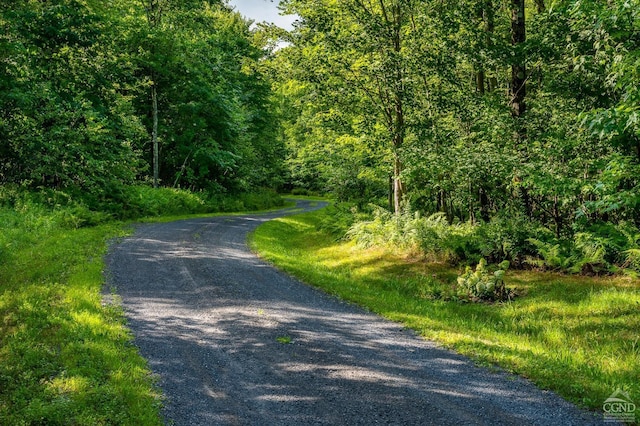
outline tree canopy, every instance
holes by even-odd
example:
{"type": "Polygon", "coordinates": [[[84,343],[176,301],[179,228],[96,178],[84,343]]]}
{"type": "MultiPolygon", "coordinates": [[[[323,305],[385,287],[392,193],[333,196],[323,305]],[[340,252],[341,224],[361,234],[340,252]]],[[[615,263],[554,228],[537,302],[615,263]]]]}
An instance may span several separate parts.
{"type": "Polygon", "coordinates": [[[406,211],[444,215],[448,223],[503,224],[522,255],[584,239],[619,264],[640,263],[637,228],[640,223],[640,106],[639,75],[640,29],[638,0],[585,1],[581,0],[425,0],[283,0],[280,8],[299,17],[292,32],[246,21],[224,1],[178,0],[20,0],[0,2],[0,158],[0,182],[33,187],[61,188],[111,196],[123,185],[143,183],[217,192],[250,190],[261,187],[294,188],[331,193],[339,199],[388,206],[397,216],[406,211]],[[610,233],[618,236],[616,244],[600,238],[610,233]],[[529,226],[536,229],[517,238],[513,236],[529,226]]]}
{"type": "MultiPolygon", "coordinates": [[[[343,200],[387,203],[398,215],[404,208],[430,214],[442,212],[450,222],[494,223],[506,219],[514,230],[534,224],[537,230],[528,234],[529,239],[550,245],[583,237],[596,247],[605,235],[619,235],[620,247],[637,247],[637,236],[621,236],[640,224],[639,190],[640,140],[638,124],[640,28],[638,1],[523,0],[419,1],[382,0],[378,1],[284,0],[284,10],[300,15],[296,28],[289,35],[289,46],[277,52],[272,62],[279,71],[276,87],[288,109],[283,119],[290,178],[295,185],[328,190],[343,200]]],[[[524,252],[535,252],[534,241],[529,241],[524,252]]],[[[601,252],[620,253],[609,247],[601,252]]]]}
{"type": "Polygon", "coordinates": [[[271,105],[270,85],[258,64],[266,52],[256,44],[248,22],[221,1],[119,0],[104,2],[89,0],[20,0],[0,3],[0,21],[4,30],[0,40],[1,69],[0,78],[0,182],[39,187],[70,188],[93,192],[112,191],[116,186],[152,179],[151,170],[157,168],[161,185],[213,190],[240,190],[273,185],[280,180],[281,149],[271,105]],[[156,124],[152,110],[152,88],[156,98],[156,124]],[[158,142],[157,157],[152,153],[152,139],[158,142]]]}

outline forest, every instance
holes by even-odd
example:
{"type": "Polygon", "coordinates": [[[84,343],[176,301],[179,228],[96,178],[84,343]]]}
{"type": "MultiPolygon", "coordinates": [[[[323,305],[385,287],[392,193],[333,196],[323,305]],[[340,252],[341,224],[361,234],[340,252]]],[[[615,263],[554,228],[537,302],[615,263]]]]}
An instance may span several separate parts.
{"type": "Polygon", "coordinates": [[[640,126],[639,122],[640,6],[637,1],[519,0],[412,1],[382,0],[313,1],[286,0],[284,9],[301,17],[294,31],[287,35],[290,45],[274,55],[275,89],[285,104],[283,120],[289,178],[294,185],[333,194],[339,199],[355,201],[362,216],[343,220],[352,225],[348,235],[365,244],[413,245],[429,256],[474,264],[484,258],[490,262],[510,261],[512,265],[584,273],[639,272],[639,192],[640,126]]]}
{"type": "Polygon", "coordinates": [[[143,184],[212,192],[248,190],[263,186],[273,186],[280,181],[282,150],[270,98],[270,85],[259,68],[263,51],[255,45],[247,22],[220,1],[91,1],[80,0],[38,1],[2,1],[0,21],[4,30],[0,42],[2,65],[0,99],[0,182],[31,188],[50,188],[83,193],[118,201],[118,195],[126,185],[143,184]]]}
{"type": "Polygon", "coordinates": [[[456,263],[499,262],[508,260],[512,265],[591,274],[640,272],[640,120],[640,28],[638,0],[458,0],[454,1],[380,0],[284,0],[280,8],[299,17],[292,32],[246,20],[224,1],[204,0],[47,0],[1,1],[0,21],[4,30],[0,38],[0,186],[21,191],[53,191],[55,199],[70,197],[90,211],[107,211],[113,215],[133,204],[140,187],[175,188],[206,196],[274,190],[325,194],[350,204],[336,204],[334,228],[367,245],[390,243],[411,246],[432,257],[456,263]]]}

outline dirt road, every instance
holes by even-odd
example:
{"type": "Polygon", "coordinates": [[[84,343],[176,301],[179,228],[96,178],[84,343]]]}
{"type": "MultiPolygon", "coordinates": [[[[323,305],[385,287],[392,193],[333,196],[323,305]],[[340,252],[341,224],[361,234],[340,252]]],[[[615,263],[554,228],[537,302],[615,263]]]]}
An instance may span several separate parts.
{"type": "MultiPolygon", "coordinates": [[[[292,212],[287,210],[273,214],[208,218],[139,226],[134,235],[114,244],[108,257],[109,283],[120,296],[138,347],[154,372],[166,397],[164,413],[167,424],[182,425],[431,425],[585,425],[602,423],[596,414],[585,413],[550,392],[541,391],[520,378],[479,368],[463,357],[425,341],[401,327],[306,286],[260,261],[245,245],[247,233],[266,220],[292,212]]],[[[299,207],[306,210],[316,208],[310,202],[300,202],[299,207]]]]}

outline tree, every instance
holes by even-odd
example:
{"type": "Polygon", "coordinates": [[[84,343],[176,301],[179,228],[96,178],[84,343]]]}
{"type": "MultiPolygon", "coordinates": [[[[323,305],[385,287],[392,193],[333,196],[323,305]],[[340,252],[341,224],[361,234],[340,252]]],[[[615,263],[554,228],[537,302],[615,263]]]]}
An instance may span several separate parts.
{"type": "Polygon", "coordinates": [[[526,41],[525,4],[525,0],[511,0],[512,7],[511,28],[511,37],[514,48],[514,58],[511,69],[511,100],[510,102],[514,117],[518,118],[522,118],[526,110],[526,102],[525,104],[527,73],[523,45],[526,41]]]}
{"type": "MultiPolygon", "coordinates": [[[[302,17],[304,24],[296,41],[301,46],[309,46],[303,52],[321,56],[314,59],[325,62],[323,69],[330,73],[329,81],[343,82],[358,94],[346,97],[334,97],[341,109],[372,114],[363,120],[364,127],[360,126],[361,131],[366,129],[370,138],[376,137],[376,126],[383,126],[387,134],[386,145],[391,155],[390,169],[393,185],[393,210],[400,211],[405,191],[402,175],[403,171],[402,153],[406,135],[406,115],[408,87],[407,69],[410,55],[405,38],[410,31],[414,2],[391,0],[374,3],[357,0],[351,0],[346,2],[324,1],[320,3],[300,0],[293,0],[285,3],[288,8],[302,17]],[[308,48],[322,44],[325,54],[308,48]],[[367,109],[366,104],[375,107],[367,109]]],[[[317,81],[316,76],[309,75],[310,81],[317,81]]]]}
{"type": "MultiPolygon", "coordinates": [[[[157,72],[151,68],[149,77],[150,79],[151,101],[152,129],[151,132],[153,159],[152,163],[153,171],[153,185],[156,189],[159,184],[159,153],[158,130],[158,79],[157,72]]],[[[146,12],[147,21],[150,33],[158,33],[161,28],[162,22],[162,16],[168,0],[143,0],[143,4],[146,12]]],[[[156,44],[152,43],[150,47],[152,57],[156,56],[156,44]]]]}
{"type": "Polygon", "coordinates": [[[135,149],[144,131],[134,114],[130,95],[133,71],[128,55],[120,49],[113,31],[119,28],[119,11],[126,10],[122,2],[113,2],[114,9],[105,14],[100,2],[81,2],[73,0],[57,0],[48,2],[23,1],[0,7],[1,19],[5,22],[7,50],[3,49],[5,66],[1,78],[0,137],[2,141],[0,152],[0,176],[3,182],[12,182],[37,186],[76,188],[104,194],[123,182],[132,182],[140,167],[138,154],[135,149]]]}

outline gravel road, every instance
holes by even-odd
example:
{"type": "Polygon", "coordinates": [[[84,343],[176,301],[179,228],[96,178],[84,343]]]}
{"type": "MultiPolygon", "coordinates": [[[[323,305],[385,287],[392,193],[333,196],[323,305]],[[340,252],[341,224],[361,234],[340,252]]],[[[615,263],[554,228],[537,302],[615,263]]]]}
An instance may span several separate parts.
{"type": "Polygon", "coordinates": [[[297,281],[262,262],[245,246],[246,235],[260,224],[275,217],[320,207],[309,202],[299,202],[297,210],[289,209],[270,214],[205,218],[139,226],[133,236],[114,243],[108,256],[109,284],[120,297],[137,345],[158,379],[166,400],[163,414],[168,425],[528,425],[579,425],[602,424],[601,416],[580,410],[550,392],[540,390],[521,378],[477,367],[466,358],[421,339],[412,332],[354,306],[338,300],[297,281]]]}

